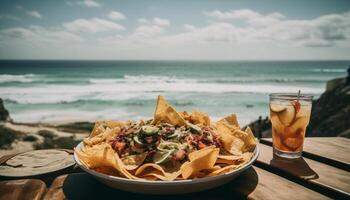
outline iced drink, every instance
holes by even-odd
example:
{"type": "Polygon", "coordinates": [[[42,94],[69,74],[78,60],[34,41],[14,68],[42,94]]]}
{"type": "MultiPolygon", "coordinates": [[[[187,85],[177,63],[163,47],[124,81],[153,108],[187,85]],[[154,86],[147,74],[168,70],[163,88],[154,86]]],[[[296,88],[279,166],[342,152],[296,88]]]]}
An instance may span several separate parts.
{"type": "Polygon", "coordinates": [[[312,103],[312,96],[308,95],[288,94],[270,94],[270,115],[272,126],[272,136],[274,152],[277,155],[281,157],[293,158],[297,158],[301,156],[305,134],[306,128],[310,120],[311,109],[312,103]]]}

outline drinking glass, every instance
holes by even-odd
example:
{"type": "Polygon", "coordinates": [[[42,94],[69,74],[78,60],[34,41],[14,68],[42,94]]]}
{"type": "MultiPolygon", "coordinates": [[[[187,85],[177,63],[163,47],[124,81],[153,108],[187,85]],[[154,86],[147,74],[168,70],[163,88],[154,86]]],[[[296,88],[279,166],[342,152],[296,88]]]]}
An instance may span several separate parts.
{"type": "Polygon", "coordinates": [[[269,95],[270,99],[269,108],[270,106],[270,115],[272,126],[272,132],[273,150],[274,154],[280,157],[289,158],[297,158],[301,157],[305,135],[306,128],[310,120],[312,101],[313,95],[301,95],[297,93],[274,93],[269,95]]]}

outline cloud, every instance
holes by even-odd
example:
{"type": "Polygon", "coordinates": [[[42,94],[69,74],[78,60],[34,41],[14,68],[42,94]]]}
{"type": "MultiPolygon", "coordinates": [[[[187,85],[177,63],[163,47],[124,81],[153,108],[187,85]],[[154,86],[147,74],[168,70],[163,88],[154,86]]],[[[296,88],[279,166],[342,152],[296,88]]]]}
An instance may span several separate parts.
{"type": "Polygon", "coordinates": [[[64,31],[57,29],[51,28],[46,28],[39,26],[30,26],[26,28],[21,27],[9,28],[0,30],[0,43],[10,43],[29,44],[33,44],[37,45],[42,44],[49,44],[49,45],[61,43],[67,43],[71,44],[73,42],[75,43],[84,41],[80,36],[64,31]]]}
{"type": "Polygon", "coordinates": [[[168,19],[164,19],[156,17],[154,19],[153,17],[153,22],[155,25],[164,26],[169,26],[170,25],[170,21],[168,19]]]}
{"type": "Polygon", "coordinates": [[[7,19],[17,21],[21,21],[21,18],[17,17],[18,16],[9,15],[3,14],[5,15],[0,15],[0,20],[5,19],[7,19]]]}
{"type": "Polygon", "coordinates": [[[83,33],[87,32],[91,33],[104,32],[118,31],[125,30],[125,28],[121,25],[117,23],[108,20],[97,18],[94,18],[90,19],[77,19],[71,22],[64,23],[63,25],[68,31],[75,32],[83,33]]]}
{"type": "Polygon", "coordinates": [[[218,10],[210,11],[203,11],[203,14],[209,17],[211,17],[218,20],[231,20],[236,19],[245,20],[249,25],[258,26],[264,26],[278,22],[286,17],[282,14],[277,12],[275,12],[265,15],[259,13],[249,9],[240,9],[238,10],[222,11],[218,10]]]}
{"type": "Polygon", "coordinates": [[[68,6],[69,5],[79,5],[89,7],[100,7],[103,5],[97,2],[98,1],[90,0],[85,0],[83,1],[68,1],[66,2],[68,6]]]}
{"type": "Polygon", "coordinates": [[[26,12],[27,14],[28,15],[35,18],[41,19],[42,17],[42,16],[38,11],[32,10],[34,11],[28,11],[26,12]]]}
{"type": "Polygon", "coordinates": [[[154,25],[142,25],[138,27],[137,27],[134,33],[130,35],[130,38],[137,39],[146,38],[150,38],[161,34],[164,33],[164,28],[160,26],[154,25]]]}
{"type": "Polygon", "coordinates": [[[115,11],[113,11],[109,13],[108,16],[110,19],[115,20],[122,20],[126,19],[126,17],[123,13],[115,11]]]}
{"type": "Polygon", "coordinates": [[[184,24],[184,28],[187,30],[188,30],[192,31],[196,29],[196,27],[192,25],[188,24],[184,24]]]}
{"type": "Polygon", "coordinates": [[[139,18],[138,21],[140,23],[145,23],[143,24],[150,23],[148,22],[150,21],[145,18],[139,18]]]}
{"type": "Polygon", "coordinates": [[[184,44],[193,43],[202,44],[206,44],[214,42],[225,43],[230,42],[234,42],[241,38],[245,34],[243,29],[241,29],[229,23],[223,22],[219,22],[217,23],[213,23],[208,26],[200,28],[196,28],[192,26],[187,26],[189,32],[182,33],[174,35],[169,36],[165,36],[160,39],[161,43],[174,44],[184,44]]]}
{"type": "Polygon", "coordinates": [[[290,20],[280,13],[275,12],[264,15],[249,9],[242,9],[240,10],[232,10],[224,12],[219,10],[209,11],[203,11],[203,14],[220,21],[223,20],[240,20],[245,23],[243,30],[247,33],[241,39],[247,38],[246,39],[258,41],[270,41],[279,42],[285,45],[291,44],[294,45],[299,45],[313,47],[319,47],[332,46],[336,45],[336,42],[350,39],[350,12],[340,14],[326,15],[318,17],[314,19],[306,20],[290,20]]]}
{"type": "Polygon", "coordinates": [[[170,32],[171,20],[158,17],[136,19],[138,23],[134,30],[123,31],[125,27],[110,19],[94,18],[82,18],[69,21],[60,25],[49,27],[34,26],[0,29],[0,52],[9,55],[17,55],[17,51],[22,51],[23,55],[32,55],[32,52],[37,52],[36,56],[50,55],[50,49],[58,49],[53,56],[59,55],[63,58],[72,57],[79,55],[83,58],[117,58],[135,58],[174,59],[178,58],[193,59],[203,58],[212,59],[270,59],[274,58],[285,59],[292,57],[288,54],[299,55],[295,58],[310,59],[309,55],[315,55],[311,58],[346,58],[346,52],[350,47],[350,12],[325,15],[309,19],[293,19],[276,12],[264,13],[246,9],[224,11],[220,10],[203,11],[204,18],[202,25],[192,24],[190,20],[175,32],[170,32]],[[343,48],[345,52],[333,50],[343,48]],[[68,55],[67,51],[73,53],[68,55]],[[9,49],[12,53],[7,53],[9,49]],[[34,46],[36,50],[32,51],[34,46]]]}
{"type": "Polygon", "coordinates": [[[170,21],[167,19],[156,17],[152,18],[154,19],[139,18],[138,21],[139,23],[144,24],[153,24],[157,26],[168,26],[170,25],[170,21]]]}

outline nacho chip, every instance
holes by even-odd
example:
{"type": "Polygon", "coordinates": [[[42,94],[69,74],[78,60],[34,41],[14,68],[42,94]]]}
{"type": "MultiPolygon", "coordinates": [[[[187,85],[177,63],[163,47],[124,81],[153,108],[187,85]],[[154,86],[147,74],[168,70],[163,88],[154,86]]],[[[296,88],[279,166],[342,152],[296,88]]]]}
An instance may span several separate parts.
{"type": "Polygon", "coordinates": [[[111,168],[116,170],[126,177],[130,179],[139,179],[131,174],[124,168],[123,164],[118,155],[119,154],[115,154],[113,150],[109,144],[103,143],[101,144],[95,145],[91,147],[83,148],[81,151],[76,149],[75,150],[79,158],[85,166],[91,169],[98,168],[106,167],[107,168],[111,168]]]}
{"type": "Polygon", "coordinates": [[[222,143],[225,150],[233,155],[234,155],[238,156],[242,154],[242,150],[243,150],[245,144],[243,143],[245,142],[238,138],[237,138],[231,134],[231,130],[224,124],[220,123],[221,124],[217,124],[217,129],[220,134],[220,139],[222,143]]]}
{"type": "Polygon", "coordinates": [[[118,127],[111,129],[107,127],[104,132],[101,133],[92,137],[84,138],[83,141],[86,145],[90,146],[101,143],[102,142],[108,142],[114,139],[116,135],[120,133],[121,129],[118,127]]]}
{"type": "Polygon", "coordinates": [[[147,154],[146,152],[141,154],[135,155],[133,155],[127,156],[121,159],[125,167],[125,169],[129,170],[129,171],[137,169],[144,161],[147,156],[147,154]]]}
{"type": "Polygon", "coordinates": [[[156,109],[154,114],[154,118],[152,124],[156,124],[161,122],[168,123],[173,125],[177,125],[181,126],[186,124],[185,120],[181,117],[179,113],[165,100],[163,96],[158,96],[157,104],[156,109]]]}
{"type": "Polygon", "coordinates": [[[106,121],[107,128],[108,127],[112,129],[117,127],[122,128],[126,126],[126,123],[124,122],[119,121],[115,121],[109,120],[110,121],[106,121]]]}
{"type": "Polygon", "coordinates": [[[240,130],[237,121],[236,116],[237,115],[233,114],[221,120],[216,123],[216,127],[218,131],[225,150],[234,155],[240,155],[245,152],[250,151],[252,151],[256,145],[256,141],[254,136],[250,129],[251,128],[247,128],[245,132],[240,130]]]}
{"type": "Polygon", "coordinates": [[[225,117],[217,122],[218,123],[223,123],[227,124],[230,128],[231,129],[240,129],[239,122],[238,124],[236,113],[235,115],[234,113],[230,115],[225,117]]]}
{"type": "Polygon", "coordinates": [[[93,129],[90,135],[88,136],[91,137],[95,136],[105,131],[105,129],[101,121],[96,121],[93,129]]]}
{"type": "Polygon", "coordinates": [[[212,152],[212,151],[215,147],[213,144],[212,146],[208,146],[200,150],[194,151],[189,154],[188,157],[190,161],[193,161],[199,157],[200,157],[207,154],[208,152],[212,152]]]}
{"type": "Polygon", "coordinates": [[[160,165],[152,163],[146,163],[138,168],[135,173],[136,176],[144,177],[148,177],[151,176],[156,177],[162,180],[173,180],[177,178],[181,173],[181,171],[176,171],[172,173],[165,172],[164,170],[160,165]]]}
{"type": "Polygon", "coordinates": [[[251,151],[255,148],[256,144],[256,142],[255,138],[252,133],[248,133],[240,130],[237,130],[233,132],[233,135],[237,138],[241,139],[243,141],[244,145],[242,149],[242,152],[246,152],[251,151]]]}
{"type": "Polygon", "coordinates": [[[225,160],[236,161],[237,160],[241,160],[243,156],[244,155],[235,156],[237,155],[218,155],[218,158],[225,160]]]}
{"type": "Polygon", "coordinates": [[[253,133],[251,129],[249,128],[251,127],[247,127],[244,132],[246,132],[248,136],[247,135],[247,139],[248,140],[244,141],[248,143],[246,145],[247,151],[253,151],[255,147],[257,144],[257,142],[253,133]]]}
{"type": "Polygon", "coordinates": [[[238,169],[240,167],[244,164],[246,163],[241,163],[238,165],[229,165],[221,168],[208,174],[208,176],[214,176],[224,174],[234,170],[234,169],[238,169]]]}
{"type": "Polygon", "coordinates": [[[200,124],[205,126],[209,126],[210,124],[210,119],[208,115],[208,114],[198,111],[193,111],[189,117],[189,121],[194,124],[200,124]]]}
{"type": "Polygon", "coordinates": [[[105,143],[101,144],[95,145],[91,147],[84,147],[81,151],[76,149],[75,150],[81,162],[82,161],[89,168],[108,167],[112,167],[116,169],[118,169],[115,156],[114,157],[114,152],[110,145],[109,145],[105,143]]]}
{"type": "Polygon", "coordinates": [[[189,112],[183,111],[182,112],[178,112],[181,117],[186,120],[188,120],[190,116],[188,113],[189,112]]]}
{"type": "Polygon", "coordinates": [[[185,179],[196,176],[201,170],[208,169],[213,167],[217,159],[217,157],[219,153],[219,149],[217,148],[210,148],[204,150],[206,151],[202,151],[202,155],[201,156],[195,155],[197,156],[190,156],[194,159],[191,161],[187,162],[182,165],[181,170],[182,177],[185,179]]]}

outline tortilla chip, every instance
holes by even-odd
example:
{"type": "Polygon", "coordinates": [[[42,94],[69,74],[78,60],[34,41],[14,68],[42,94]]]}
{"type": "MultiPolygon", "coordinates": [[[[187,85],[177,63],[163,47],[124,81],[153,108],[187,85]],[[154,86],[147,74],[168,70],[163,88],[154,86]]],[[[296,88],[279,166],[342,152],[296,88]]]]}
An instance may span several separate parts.
{"type": "Polygon", "coordinates": [[[217,157],[219,153],[219,149],[217,148],[212,148],[208,149],[205,149],[205,151],[203,151],[201,156],[192,156],[193,158],[193,160],[189,162],[184,163],[181,168],[181,173],[183,178],[186,179],[191,177],[195,177],[201,170],[208,169],[213,167],[217,159],[217,157]]]}
{"type": "Polygon", "coordinates": [[[75,151],[80,160],[87,167],[91,169],[98,168],[110,168],[114,169],[119,172],[126,177],[130,179],[138,179],[140,178],[134,176],[127,171],[124,167],[122,162],[119,157],[117,153],[116,155],[113,150],[109,144],[103,143],[101,144],[95,145],[91,147],[83,148],[80,152],[80,150],[75,149],[75,151]]]}
{"type": "Polygon", "coordinates": [[[238,165],[229,165],[221,168],[208,174],[208,176],[214,176],[224,174],[234,170],[235,169],[237,169],[243,165],[245,163],[241,163],[238,165]]]}
{"type": "Polygon", "coordinates": [[[234,155],[218,155],[218,158],[225,160],[236,161],[237,160],[241,160],[243,157],[243,155],[238,156],[234,155]]]}
{"type": "Polygon", "coordinates": [[[240,130],[237,130],[233,132],[233,135],[237,138],[241,139],[243,141],[244,145],[242,149],[242,152],[246,152],[251,151],[255,148],[257,142],[256,142],[255,138],[252,133],[248,133],[240,130]]]}
{"type": "Polygon", "coordinates": [[[200,157],[207,154],[207,153],[212,151],[215,147],[213,144],[212,146],[208,146],[202,149],[195,151],[194,151],[189,154],[188,155],[189,160],[192,161],[193,161],[199,157],[200,157]]]}
{"type": "Polygon", "coordinates": [[[208,115],[209,114],[207,114],[203,112],[197,111],[193,111],[189,117],[189,121],[194,124],[200,124],[205,126],[209,126],[210,124],[210,119],[208,115]]]}
{"type": "Polygon", "coordinates": [[[116,121],[108,120],[110,121],[106,121],[107,128],[108,127],[112,129],[117,127],[122,128],[126,126],[126,123],[121,121],[116,121]]]}
{"type": "Polygon", "coordinates": [[[237,117],[233,114],[221,120],[216,123],[216,127],[220,136],[220,138],[223,144],[225,150],[229,152],[234,155],[240,155],[245,152],[250,151],[254,149],[256,145],[256,141],[254,136],[250,129],[251,128],[247,128],[245,132],[240,130],[236,118],[237,117]]]}
{"type": "Polygon", "coordinates": [[[248,133],[247,134],[247,139],[248,140],[244,141],[248,143],[246,145],[247,151],[253,151],[255,147],[257,144],[257,142],[253,133],[251,129],[249,128],[251,127],[247,127],[244,132],[248,133]]]}
{"type": "Polygon", "coordinates": [[[175,180],[181,173],[181,171],[180,170],[172,173],[165,172],[163,168],[159,165],[152,163],[146,163],[141,166],[136,170],[135,175],[138,176],[143,177],[147,177],[151,176],[159,178],[161,180],[175,180]]]}
{"type": "Polygon", "coordinates": [[[159,173],[153,172],[149,172],[151,173],[148,173],[143,176],[142,177],[142,178],[149,177],[153,177],[157,179],[167,181],[171,181],[175,180],[176,177],[180,175],[180,173],[173,174],[169,174],[163,175],[158,172],[159,173]]]}
{"type": "Polygon", "coordinates": [[[186,120],[188,120],[190,116],[186,111],[181,111],[183,112],[178,112],[181,117],[186,120]]]}
{"type": "Polygon", "coordinates": [[[128,171],[134,170],[140,166],[144,161],[147,156],[147,154],[146,152],[141,154],[136,155],[132,155],[121,158],[122,161],[125,167],[125,169],[130,170],[128,171]]]}
{"type": "Polygon", "coordinates": [[[102,144],[95,145],[91,147],[84,147],[81,151],[76,149],[75,150],[80,160],[90,168],[107,167],[112,167],[119,170],[115,158],[113,149],[108,144],[104,143],[102,144]]]}
{"type": "Polygon", "coordinates": [[[177,125],[181,126],[186,124],[185,120],[181,117],[179,113],[165,100],[163,96],[158,96],[157,104],[156,109],[154,114],[154,118],[152,124],[156,124],[161,122],[168,123],[173,125],[177,125]]]}
{"type": "Polygon", "coordinates": [[[105,129],[101,121],[96,121],[93,129],[90,135],[88,136],[91,137],[95,136],[105,131],[105,129]]]}
{"type": "Polygon", "coordinates": [[[225,117],[217,122],[218,123],[224,123],[228,125],[231,129],[240,129],[239,122],[238,124],[236,113],[235,115],[234,113],[230,115],[225,117]]]}
{"type": "Polygon", "coordinates": [[[118,127],[111,129],[107,127],[104,132],[101,133],[92,137],[90,137],[83,139],[84,144],[90,146],[101,143],[102,142],[108,142],[114,139],[116,135],[120,133],[121,129],[118,127]]]}
{"type": "Polygon", "coordinates": [[[231,134],[231,130],[224,124],[221,123],[217,124],[217,129],[220,134],[220,139],[222,143],[225,150],[233,155],[234,155],[238,156],[242,154],[242,149],[243,149],[245,144],[243,143],[245,142],[238,138],[237,138],[231,134]]]}

